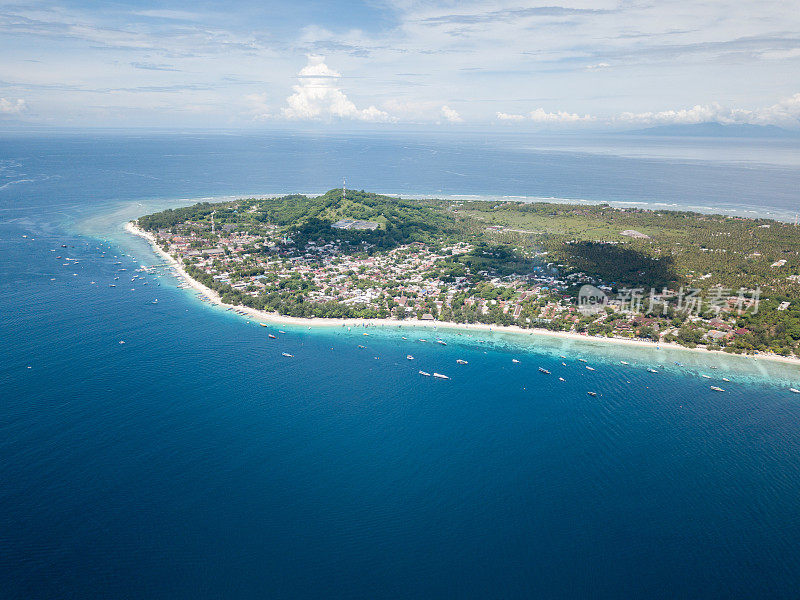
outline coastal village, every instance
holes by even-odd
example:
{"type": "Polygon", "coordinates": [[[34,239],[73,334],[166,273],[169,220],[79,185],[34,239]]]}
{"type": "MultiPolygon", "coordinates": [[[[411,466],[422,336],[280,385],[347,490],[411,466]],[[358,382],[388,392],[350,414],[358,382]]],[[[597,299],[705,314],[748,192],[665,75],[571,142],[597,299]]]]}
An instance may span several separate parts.
{"type": "MultiPolygon", "coordinates": [[[[225,302],[305,317],[351,317],[497,324],[664,342],[720,349],[727,347],[746,352],[749,330],[736,323],[739,316],[758,310],[758,295],[751,291],[716,289],[705,300],[682,291],[631,289],[616,290],[589,275],[548,260],[547,252],[534,252],[529,257],[535,264],[528,273],[499,274],[488,270],[474,271],[453,260],[476,253],[476,245],[468,242],[438,243],[413,242],[382,250],[365,241],[336,237],[338,233],[374,232],[384,225],[377,221],[346,218],[327,224],[331,234],[298,242],[287,227],[241,219],[218,219],[213,212],[206,218],[186,221],[151,231],[158,245],[185,266],[190,273],[218,291],[225,302]],[[583,310],[568,291],[588,283],[607,296],[601,306],[592,311],[583,310]]],[[[641,238],[639,231],[627,230],[621,234],[641,238]]]]}

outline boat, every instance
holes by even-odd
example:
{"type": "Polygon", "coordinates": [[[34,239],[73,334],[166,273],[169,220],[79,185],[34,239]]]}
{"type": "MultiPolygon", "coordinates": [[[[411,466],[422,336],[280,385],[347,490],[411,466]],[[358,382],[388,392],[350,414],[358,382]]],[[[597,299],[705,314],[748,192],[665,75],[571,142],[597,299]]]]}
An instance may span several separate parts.
{"type": "Polygon", "coordinates": [[[286,332],[282,330],[279,330],[280,335],[281,334],[285,334],[286,332]]]}
{"type": "Polygon", "coordinates": [[[293,355],[285,352],[282,352],[282,356],[287,357],[293,357],[293,355]]]}
{"type": "Polygon", "coordinates": [[[443,345],[448,345],[442,340],[436,340],[436,343],[443,345]]]}
{"type": "Polygon", "coordinates": [[[557,378],[559,379],[559,381],[565,382],[565,379],[562,377],[557,378]]]}
{"type": "Polygon", "coordinates": [[[579,358],[578,360],[581,362],[585,363],[588,361],[585,359],[579,358]]]}
{"type": "Polygon", "coordinates": [[[410,354],[406,356],[406,359],[409,360],[414,360],[414,357],[410,354]]]}
{"type": "Polygon", "coordinates": [[[120,339],[119,344],[125,344],[125,341],[121,340],[120,339]]]}
{"type": "Polygon", "coordinates": [[[519,363],[521,362],[517,359],[512,359],[512,363],[519,363]]]}
{"type": "Polygon", "coordinates": [[[800,390],[793,388],[789,388],[789,391],[795,393],[800,394],[800,390]]]}
{"type": "Polygon", "coordinates": [[[363,345],[358,345],[358,348],[363,349],[367,348],[363,345]]]}
{"type": "Polygon", "coordinates": [[[538,368],[539,372],[546,374],[551,374],[550,371],[541,367],[538,368]]]}
{"type": "Polygon", "coordinates": [[[560,358],[566,360],[567,357],[563,355],[561,355],[560,358]]]}
{"type": "Polygon", "coordinates": [[[723,377],[722,379],[721,377],[722,381],[729,382],[731,381],[727,378],[723,377]]]}
{"type": "Polygon", "coordinates": [[[366,336],[370,335],[369,334],[365,332],[361,335],[366,336]]]}
{"type": "Polygon", "coordinates": [[[710,390],[711,389],[715,391],[722,392],[726,391],[720,387],[716,386],[711,386],[710,390]]]}
{"type": "Polygon", "coordinates": [[[425,339],[419,339],[420,342],[427,342],[427,340],[425,339]]]}
{"type": "Polygon", "coordinates": [[[590,366],[588,366],[584,367],[588,370],[592,371],[596,371],[595,370],[594,368],[590,366]]]}
{"type": "Polygon", "coordinates": [[[597,396],[597,393],[596,392],[588,391],[587,394],[591,396],[597,396]]]}
{"type": "Polygon", "coordinates": [[[625,365],[629,365],[630,363],[626,361],[620,361],[620,364],[625,365]]]}
{"type": "Polygon", "coordinates": [[[468,364],[468,361],[462,359],[458,359],[455,361],[459,364],[465,365],[468,364]]]}
{"type": "Polygon", "coordinates": [[[434,372],[433,375],[434,377],[442,379],[450,379],[449,377],[443,374],[438,373],[434,372]]]}
{"type": "Polygon", "coordinates": [[[403,336],[401,339],[406,340],[407,340],[407,338],[403,336]]]}
{"type": "Polygon", "coordinates": [[[114,284],[109,284],[109,287],[116,287],[116,285],[114,284]]]}
{"type": "Polygon", "coordinates": [[[561,366],[567,366],[565,362],[560,363],[563,365],[561,366]]]}
{"type": "Polygon", "coordinates": [[[277,337],[273,334],[269,333],[271,334],[268,334],[268,337],[272,339],[277,339],[277,337]]]}
{"type": "Polygon", "coordinates": [[[701,374],[701,376],[702,378],[711,379],[711,377],[705,374],[701,374]]]}
{"type": "Polygon", "coordinates": [[[647,371],[651,373],[658,373],[658,371],[654,369],[650,368],[648,368],[647,371]]]}
{"type": "Polygon", "coordinates": [[[156,304],[158,303],[158,299],[154,299],[152,302],[152,304],[156,304]]]}
{"type": "Polygon", "coordinates": [[[430,373],[421,370],[417,372],[420,373],[418,374],[425,376],[430,376],[430,373]]]}

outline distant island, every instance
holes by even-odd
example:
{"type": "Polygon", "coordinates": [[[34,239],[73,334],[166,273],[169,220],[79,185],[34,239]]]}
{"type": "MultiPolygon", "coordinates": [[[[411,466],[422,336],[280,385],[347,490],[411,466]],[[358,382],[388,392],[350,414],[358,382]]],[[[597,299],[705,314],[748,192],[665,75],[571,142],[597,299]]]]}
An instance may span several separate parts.
{"type": "Polygon", "coordinates": [[[800,228],[773,220],[607,206],[488,201],[406,200],[366,192],[335,189],[315,198],[301,195],[197,204],[140,217],[134,226],[193,280],[214,291],[225,304],[294,317],[489,324],[682,345],[738,353],[766,352],[786,356],[800,355],[800,228]]]}
{"type": "Polygon", "coordinates": [[[715,122],[708,122],[704,123],[670,125],[658,126],[644,129],[640,129],[624,132],[625,134],[673,137],[713,137],[736,138],[793,138],[800,139],[800,131],[793,131],[771,125],[733,124],[723,124],[715,122]]]}

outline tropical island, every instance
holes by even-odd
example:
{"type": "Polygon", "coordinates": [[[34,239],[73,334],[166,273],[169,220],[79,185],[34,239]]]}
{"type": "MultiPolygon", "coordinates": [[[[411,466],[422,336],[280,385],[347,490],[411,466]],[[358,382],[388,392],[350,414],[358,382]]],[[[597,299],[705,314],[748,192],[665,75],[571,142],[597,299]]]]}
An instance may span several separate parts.
{"type": "Polygon", "coordinates": [[[400,199],[361,191],[335,189],[317,197],[298,195],[197,204],[143,216],[135,224],[160,250],[176,261],[189,277],[217,293],[224,303],[291,317],[408,320],[459,323],[479,323],[666,343],[737,353],[767,352],[785,356],[800,356],[800,228],[779,221],[697,213],[575,204],[400,199]],[[589,307],[581,304],[584,285],[603,295],[603,302],[589,307]]]}

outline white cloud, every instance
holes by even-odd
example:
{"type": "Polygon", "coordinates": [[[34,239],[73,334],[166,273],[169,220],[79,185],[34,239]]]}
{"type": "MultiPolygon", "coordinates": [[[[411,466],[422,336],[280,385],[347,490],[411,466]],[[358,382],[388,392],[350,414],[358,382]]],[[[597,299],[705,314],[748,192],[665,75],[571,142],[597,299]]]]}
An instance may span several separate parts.
{"type": "Polygon", "coordinates": [[[586,70],[600,70],[605,69],[610,67],[610,63],[601,62],[600,63],[592,64],[585,66],[586,70]]]}
{"type": "Polygon", "coordinates": [[[550,112],[546,112],[543,108],[538,108],[529,114],[529,117],[532,121],[540,123],[569,123],[585,121],[593,121],[595,118],[587,114],[582,116],[574,113],[570,113],[563,111],[559,111],[554,113],[550,112]]]}
{"type": "Polygon", "coordinates": [[[727,108],[715,102],[683,109],[636,113],[628,112],[623,113],[614,120],[626,123],[645,124],[694,124],[708,122],[716,122],[724,124],[750,124],[797,125],[800,118],[800,92],[769,106],[755,109],[727,108]]]}
{"type": "Polygon", "coordinates": [[[496,113],[496,119],[506,121],[520,121],[529,120],[536,123],[572,123],[594,121],[595,117],[587,114],[582,116],[574,113],[569,113],[565,111],[549,112],[540,107],[531,112],[526,115],[518,114],[512,114],[500,112],[496,113]]]}
{"type": "Polygon", "coordinates": [[[446,105],[441,106],[441,113],[444,118],[449,122],[454,123],[459,123],[463,122],[463,118],[459,114],[458,112],[446,105]]]}
{"type": "Polygon", "coordinates": [[[270,118],[271,114],[267,102],[267,93],[255,93],[244,96],[244,102],[248,107],[248,111],[254,120],[264,120],[270,118]]]}
{"type": "Polygon", "coordinates": [[[519,114],[513,114],[498,112],[496,114],[497,119],[501,120],[516,121],[520,121],[525,120],[526,116],[519,114]]]}
{"type": "Polygon", "coordinates": [[[9,100],[3,97],[4,98],[0,98],[0,114],[20,115],[27,110],[27,105],[25,99],[9,100]]]}
{"type": "Polygon", "coordinates": [[[373,106],[359,110],[338,86],[341,75],[326,65],[322,56],[310,55],[307,64],[298,74],[298,83],[293,87],[294,93],[287,98],[287,106],[282,109],[283,117],[292,120],[312,120],[337,118],[376,122],[385,122],[393,120],[389,114],[373,106]]]}

